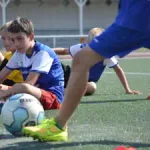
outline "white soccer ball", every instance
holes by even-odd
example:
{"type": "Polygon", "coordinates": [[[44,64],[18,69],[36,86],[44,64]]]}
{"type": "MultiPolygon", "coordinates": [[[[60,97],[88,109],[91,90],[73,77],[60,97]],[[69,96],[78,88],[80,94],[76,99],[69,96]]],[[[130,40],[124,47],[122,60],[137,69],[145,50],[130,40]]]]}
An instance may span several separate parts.
{"type": "Polygon", "coordinates": [[[10,97],[6,102],[2,108],[2,114],[1,112],[2,117],[2,121],[6,129],[12,134],[16,136],[22,135],[21,132],[22,128],[25,126],[34,126],[40,124],[40,122],[44,119],[45,115],[43,107],[39,101],[33,96],[28,94],[22,93],[21,94],[17,94],[15,95],[10,97]]]}

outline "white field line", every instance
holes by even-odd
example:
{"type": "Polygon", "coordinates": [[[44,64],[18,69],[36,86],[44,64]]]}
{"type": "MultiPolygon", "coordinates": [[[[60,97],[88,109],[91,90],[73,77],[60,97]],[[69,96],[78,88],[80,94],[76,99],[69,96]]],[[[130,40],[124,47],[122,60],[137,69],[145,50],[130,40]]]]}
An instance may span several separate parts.
{"type": "MultiPolygon", "coordinates": [[[[135,59],[150,59],[150,57],[143,57],[139,56],[141,57],[129,57],[119,58],[123,60],[126,59],[124,60],[128,59],[130,60],[135,59]]],[[[119,60],[119,59],[118,58],[118,60],[119,60]]]]}
{"type": "MultiPolygon", "coordinates": [[[[140,59],[150,59],[150,57],[145,57],[139,56],[141,57],[129,57],[119,58],[118,61],[121,60],[126,60],[129,59],[127,60],[140,59]]],[[[73,59],[70,57],[67,58],[66,56],[66,58],[60,57],[60,60],[65,61],[71,61],[73,59]]]]}
{"type": "MultiPolygon", "coordinates": [[[[126,75],[137,75],[150,76],[150,73],[146,73],[138,72],[125,72],[126,75]]],[[[114,72],[110,72],[106,71],[103,73],[108,74],[117,74],[114,72]]]]}

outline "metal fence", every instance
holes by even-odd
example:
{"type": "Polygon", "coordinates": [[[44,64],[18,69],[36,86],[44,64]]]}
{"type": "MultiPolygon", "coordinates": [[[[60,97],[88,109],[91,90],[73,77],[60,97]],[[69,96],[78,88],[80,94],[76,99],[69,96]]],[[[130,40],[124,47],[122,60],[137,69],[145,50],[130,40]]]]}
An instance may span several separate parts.
{"type": "Polygon", "coordinates": [[[36,39],[40,41],[45,44],[50,45],[52,46],[50,47],[67,47],[74,44],[79,43],[80,43],[80,38],[85,37],[87,37],[87,35],[36,35],[35,38],[36,39]]]}

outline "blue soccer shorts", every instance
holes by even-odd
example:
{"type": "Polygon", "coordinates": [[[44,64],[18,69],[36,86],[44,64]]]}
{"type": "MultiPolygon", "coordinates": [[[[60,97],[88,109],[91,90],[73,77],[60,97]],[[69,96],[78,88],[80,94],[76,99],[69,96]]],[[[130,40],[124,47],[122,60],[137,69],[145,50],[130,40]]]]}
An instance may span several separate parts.
{"type": "Polygon", "coordinates": [[[120,57],[123,57],[128,54],[134,50],[135,50],[142,47],[149,48],[150,50],[150,32],[148,33],[142,32],[135,30],[130,29],[120,26],[116,24],[112,24],[111,26],[106,29],[103,33],[92,40],[90,44],[89,42],[89,47],[95,51],[97,53],[105,58],[110,58],[117,55],[120,57]]]}

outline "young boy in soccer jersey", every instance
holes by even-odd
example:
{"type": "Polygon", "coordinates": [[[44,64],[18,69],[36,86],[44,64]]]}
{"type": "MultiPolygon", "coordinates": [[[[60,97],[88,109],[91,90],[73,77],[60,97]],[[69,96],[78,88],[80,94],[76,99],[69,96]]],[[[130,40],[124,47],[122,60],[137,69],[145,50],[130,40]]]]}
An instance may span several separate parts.
{"type": "MultiPolygon", "coordinates": [[[[0,71],[5,67],[8,62],[8,61],[12,56],[15,51],[15,49],[9,35],[8,30],[9,25],[13,22],[11,21],[10,21],[6,23],[0,28],[0,32],[2,43],[6,51],[6,54],[5,52],[4,57],[1,53],[0,54],[1,55],[3,56],[3,59],[1,59],[0,70],[0,71]]],[[[19,70],[16,70],[12,71],[3,82],[4,85],[8,85],[4,87],[3,85],[3,91],[5,87],[7,90],[9,85],[10,86],[11,86],[15,84],[16,83],[21,83],[23,82],[23,78],[21,73],[19,70]]],[[[3,107],[4,103],[3,101],[0,101],[0,114],[1,112],[1,108],[3,107]]]]}
{"type": "Polygon", "coordinates": [[[59,112],[56,117],[49,120],[45,123],[39,126],[31,127],[26,127],[23,129],[23,133],[28,135],[32,137],[35,137],[40,140],[47,141],[64,141],[68,140],[67,123],[70,118],[77,107],[84,93],[88,79],[89,70],[92,66],[101,61],[107,58],[111,58],[113,56],[121,54],[123,56],[136,49],[142,47],[150,48],[150,0],[121,0],[120,2],[118,14],[114,22],[99,36],[95,38],[91,41],[88,46],[84,48],[75,55],[72,64],[72,69],[71,73],[65,94],[64,101],[59,112]]]}
{"type": "MultiPolygon", "coordinates": [[[[105,59],[105,60],[100,62],[96,64],[92,67],[90,68],[88,82],[86,86],[85,95],[93,95],[97,88],[96,83],[100,78],[106,67],[113,68],[121,82],[124,88],[126,93],[129,94],[140,94],[140,92],[138,91],[131,90],[127,80],[125,74],[123,70],[118,63],[117,59],[114,57],[109,58],[111,59],[105,59]]],[[[71,46],[69,47],[71,48],[53,48],[53,50],[57,53],[55,54],[62,55],[66,55],[70,54],[73,58],[75,55],[75,54],[83,48],[87,46],[86,42],[83,44],[78,44],[71,46]]],[[[90,30],[87,39],[87,43],[90,43],[94,37],[98,36],[100,34],[105,30],[101,28],[94,28],[90,30]]],[[[65,81],[65,86],[66,86],[69,79],[69,74],[68,76],[65,74],[68,74],[68,71],[64,69],[65,81]]]]}
{"type": "MultiPolygon", "coordinates": [[[[0,66],[0,70],[1,70],[5,67],[8,62],[8,61],[12,56],[15,51],[15,50],[14,46],[10,38],[10,36],[8,30],[9,25],[13,22],[11,21],[10,21],[6,23],[0,28],[0,33],[2,42],[6,51],[5,55],[4,53],[4,58],[0,66]]],[[[4,80],[3,84],[10,86],[14,85],[15,83],[19,83],[23,82],[23,78],[21,72],[19,70],[15,70],[8,76],[7,76],[6,80],[4,80]]]]}
{"type": "Polygon", "coordinates": [[[49,47],[43,44],[36,41],[34,41],[34,28],[32,23],[30,20],[23,18],[18,18],[12,22],[8,29],[12,41],[16,50],[12,57],[11,58],[8,62],[5,68],[1,71],[0,76],[0,82],[2,83],[3,80],[15,69],[19,69],[22,73],[24,80],[24,82],[13,85],[12,87],[7,90],[1,90],[0,93],[0,99],[4,98],[4,99],[12,95],[19,93],[27,93],[32,95],[39,99],[45,110],[52,109],[59,109],[63,100],[64,90],[64,76],[60,61],[57,56],[55,52],[49,47]]]}

